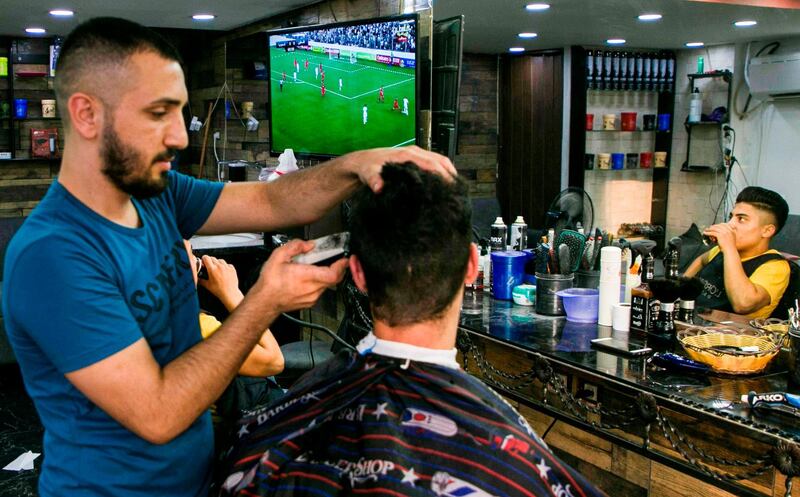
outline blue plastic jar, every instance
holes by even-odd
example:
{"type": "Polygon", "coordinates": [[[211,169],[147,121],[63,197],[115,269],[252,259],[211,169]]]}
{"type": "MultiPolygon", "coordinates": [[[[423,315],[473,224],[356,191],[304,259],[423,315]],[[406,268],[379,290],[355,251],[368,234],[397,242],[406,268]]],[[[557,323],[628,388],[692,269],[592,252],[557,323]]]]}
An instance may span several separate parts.
{"type": "Polygon", "coordinates": [[[513,288],[523,283],[525,263],[530,255],[523,252],[517,251],[500,251],[491,253],[492,271],[492,293],[494,298],[504,300],[512,300],[513,296],[513,288]]]}

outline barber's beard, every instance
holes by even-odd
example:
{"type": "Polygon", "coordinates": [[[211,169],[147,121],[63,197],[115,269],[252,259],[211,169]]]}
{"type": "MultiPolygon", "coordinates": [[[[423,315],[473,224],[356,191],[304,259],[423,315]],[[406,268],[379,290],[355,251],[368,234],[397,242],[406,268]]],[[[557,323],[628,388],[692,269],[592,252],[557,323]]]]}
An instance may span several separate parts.
{"type": "Polygon", "coordinates": [[[103,144],[101,150],[101,156],[104,166],[102,172],[122,191],[136,198],[147,198],[155,196],[164,191],[168,182],[166,171],[156,178],[151,178],[150,169],[154,163],[160,161],[169,161],[175,156],[176,150],[170,148],[159,154],[150,161],[145,161],[141,153],[122,141],[113,128],[113,123],[108,123],[103,129],[103,144]]]}

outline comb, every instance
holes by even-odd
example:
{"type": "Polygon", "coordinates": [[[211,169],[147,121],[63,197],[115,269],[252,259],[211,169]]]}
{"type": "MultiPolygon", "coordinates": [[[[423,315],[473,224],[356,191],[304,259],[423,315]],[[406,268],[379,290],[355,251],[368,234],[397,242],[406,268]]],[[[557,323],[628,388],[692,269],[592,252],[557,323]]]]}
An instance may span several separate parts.
{"type": "Polygon", "coordinates": [[[559,258],[561,254],[560,246],[565,245],[569,248],[569,261],[568,268],[564,268],[560,260],[559,261],[560,268],[562,269],[562,274],[567,274],[574,272],[579,268],[582,256],[586,243],[586,236],[576,231],[566,229],[561,231],[558,236],[557,245],[559,248],[559,258]],[[569,269],[566,273],[563,272],[564,269],[569,269]]]}
{"type": "Polygon", "coordinates": [[[558,253],[559,255],[559,272],[563,275],[567,275],[573,272],[572,267],[571,250],[567,243],[563,243],[559,245],[558,253]]]}
{"type": "Polygon", "coordinates": [[[587,241],[584,250],[581,263],[583,269],[587,270],[591,270],[593,254],[594,240],[591,236],[587,241]]]}

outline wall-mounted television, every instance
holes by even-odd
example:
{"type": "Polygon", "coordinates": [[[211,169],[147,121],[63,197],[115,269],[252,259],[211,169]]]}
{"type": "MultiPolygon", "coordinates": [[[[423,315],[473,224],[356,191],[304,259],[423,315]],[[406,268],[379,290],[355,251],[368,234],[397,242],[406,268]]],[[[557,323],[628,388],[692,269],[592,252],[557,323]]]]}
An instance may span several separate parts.
{"type": "Polygon", "coordinates": [[[406,15],[315,26],[292,28],[268,32],[268,56],[270,127],[270,151],[274,156],[291,147],[298,157],[331,157],[362,149],[403,146],[416,143],[418,106],[417,41],[417,14],[406,15]]]}

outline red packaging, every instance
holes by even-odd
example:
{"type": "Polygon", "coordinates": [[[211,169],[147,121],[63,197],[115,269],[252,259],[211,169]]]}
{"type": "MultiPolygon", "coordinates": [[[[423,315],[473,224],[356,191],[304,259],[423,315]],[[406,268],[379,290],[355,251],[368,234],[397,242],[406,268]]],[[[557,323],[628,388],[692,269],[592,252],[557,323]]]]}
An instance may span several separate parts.
{"type": "Polygon", "coordinates": [[[621,131],[636,131],[636,124],[637,112],[621,112],[621,131]]]}
{"type": "Polygon", "coordinates": [[[58,128],[53,128],[43,129],[31,128],[31,156],[39,158],[52,158],[59,157],[60,153],[58,147],[58,128]]]}
{"type": "Polygon", "coordinates": [[[594,118],[594,114],[588,114],[587,112],[586,116],[586,120],[585,127],[586,131],[592,131],[593,129],[594,118]]]}
{"type": "Polygon", "coordinates": [[[653,164],[653,152],[642,152],[640,155],[639,168],[651,168],[653,164]]]}

